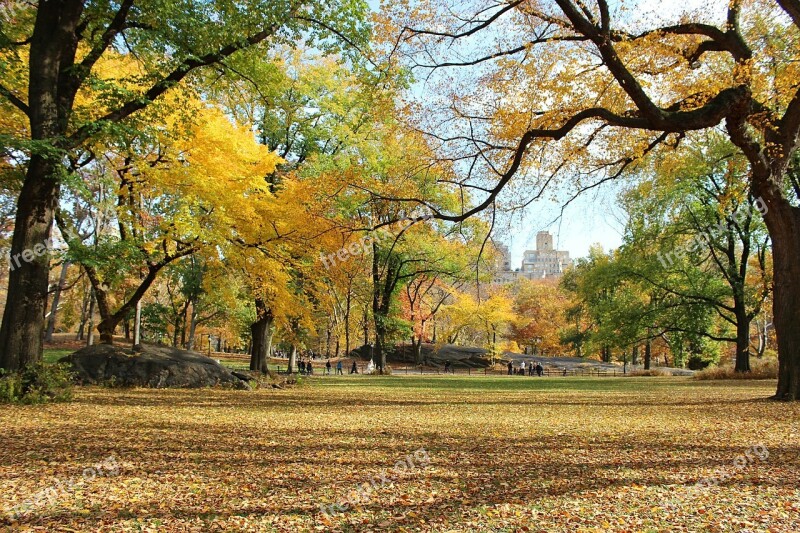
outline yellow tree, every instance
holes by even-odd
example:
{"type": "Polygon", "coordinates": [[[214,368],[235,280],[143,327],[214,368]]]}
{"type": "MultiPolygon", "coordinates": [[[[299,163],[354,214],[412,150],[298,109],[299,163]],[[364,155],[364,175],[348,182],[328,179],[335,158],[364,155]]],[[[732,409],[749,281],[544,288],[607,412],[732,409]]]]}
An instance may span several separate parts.
{"type": "Polygon", "coordinates": [[[134,138],[112,150],[105,149],[103,162],[87,166],[87,180],[107,181],[111,190],[95,201],[96,214],[89,241],[83,241],[80,228],[74,226],[64,212],[58,219],[64,233],[69,236],[70,254],[73,260],[81,264],[92,284],[101,318],[98,328],[102,342],[112,343],[115,328],[139,303],[162,269],[177,260],[206,248],[214,248],[230,239],[236,215],[255,193],[264,193],[263,175],[274,170],[280,159],[255,140],[249,128],[235,125],[217,109],[195,102],[193,122],[180,137],[170,133],[154,138],[134,138]]]}
{"type": "Polygon", "coordinates": [[[537,282],[521,278],[513,294],[515,319],[512,325],[510,337],[521,346],[531,346],[540,355],[546,353],[552,354],[557,353],[561,350],[561,333],[567,328],[566,313],[570,303],[568,297],[559,287],[557,282],[542,280],[537,282]]]}
{"type": "MultiPolygon", "coordinates": [[[[3,131],[4,143],[14,146],[21,159],[17,166],[24,175],[16,208],[12,254],[23,254],[46,241],[50,236],[61,187],[72,170],[71,161],[83,159],[92,143],[107,133],[145,129],[148,123],[143,113],[177,86],[202,82],[201,70],[247,53],[261,54],[270,42],[310,40],[319,48],[330,49],[338,43],[363,44],[367,32],[365,1],[268,1],[258,0],[206,2],[187,0],[176,3],[145,0],[123,0],[115,2],[88,0],[58,0],[30,4],[3,23],[0,44],[0,99],[4,111],[12,107],[30,127],[3,131]],[[120,52],[140,67],[136,73],[121,72],[116,77],[101,79],[96,68],[105,58],[120,52]],[[97,97],[80,103],[80,93],[91,92],[97,97]]],[[[10,273],[8,299],[0,331],[0,367],[13,371],[41,359],[44,308],[47,298],[49,266],[48,258],[41,254],[10,273]]]]}

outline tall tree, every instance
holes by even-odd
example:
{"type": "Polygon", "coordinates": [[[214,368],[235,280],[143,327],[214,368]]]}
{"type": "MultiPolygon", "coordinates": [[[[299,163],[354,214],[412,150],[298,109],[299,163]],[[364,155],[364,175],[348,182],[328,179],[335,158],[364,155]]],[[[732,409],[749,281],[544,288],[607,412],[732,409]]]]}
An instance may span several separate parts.
{"type": "Polygon", "coordinates": [[[578,176],[576,188],[581,191],[617,177],[647,153],[677,144],[686,132],[723,125],[729,140],[744,154],[750,166],[748,177],[754,197],[762,197],[768,210],[764,216],[774,247],[774,316],[779,355],[779,376],[775,399],[800,400],[800,208],[800,185],[790,170],[800,134],[800,90],[797,86],[800,44],[800,2],[793,0],[722,1],[709,4],[702,13],[688,14],[679,20],[667,20],[666,12],[653,19],[637,20],[625,6],[607,2],[511,0],[492,5],[442,0],[417,9],[399,5],[393,12],[409,59],[430,72],[427,87],[434,87],[441,96],[422,94],[429,101],[422,126],[438,136],[444,157],[467,162],[461,184],[487,192],[483,201],[461,213],[438,213],[442,218],[459,220],[491,205],[502,189],[515,176],[528,181],[535,196],[560,177],[578,176]]]}
{"type": "MultiPolygon", "coordinates": [[[[18,199],[11,255],[30,250],[49,239],[60,188],[70,169],[64,161],[82,159],[76,156],[91,138],[119,127],[137,129],[141,113],[179,84],[197,80],[194,74],[204,67],[224,64],[227,59],[277,41],[313,40],[321,46],[340,36],[356,44],[361,41],[365,3],[360,1],[330,2],[276,1],[170,2],[124,0],[105,2],[89,0],[55,0],[43,2],[16,17],[0,31],[0,66],[4,73],[0,94],[7,110],[12,106],[29,122],[28,131],[3,132],[19,150],[26,152],[25,176],[18,199]],[[117,53],[138,61],[139,71],[129,77],[99,79],[97,65],[117,53]],[[88,97],[81,103],[81,94],[88,97]]],[[[48,284],[49,263],[44,255],[11,272],[6,309],[0,329],[0,367],[12,370],[29,365],[41,357],[43,320],[48,284]]]]}

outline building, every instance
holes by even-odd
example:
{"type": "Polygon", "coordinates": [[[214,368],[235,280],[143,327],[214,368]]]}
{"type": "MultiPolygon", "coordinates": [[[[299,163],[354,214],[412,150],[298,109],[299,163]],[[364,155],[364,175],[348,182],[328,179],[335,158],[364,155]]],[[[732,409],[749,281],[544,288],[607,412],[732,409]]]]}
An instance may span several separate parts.
{"type": "Polygon", "coordinates": [[[536,244],[536,250],[525,250],[523,257],[522,266],[512,271],[509,252],[507,246],[500,244],[496,245],[500,255],[497,262],[493,280],[497,284],[511,283],[522,278],[533,280],[540,279],[557,278],[561,276],[566,268],[572,264],[568,251],[553,250],[553,237],[549,232],[543,231],[537,233],[536,244]]]}
{"type": "Polygon", "coordinates": [[[568,251],[553,250],[553,236],[548,232],[542,231],[537,233],[536,244],[536,250],[526,250],[524,253],[521,272],[529,273],[535,278],[539,278],[560,277],[566,268],[572,264],[568,251]]]}

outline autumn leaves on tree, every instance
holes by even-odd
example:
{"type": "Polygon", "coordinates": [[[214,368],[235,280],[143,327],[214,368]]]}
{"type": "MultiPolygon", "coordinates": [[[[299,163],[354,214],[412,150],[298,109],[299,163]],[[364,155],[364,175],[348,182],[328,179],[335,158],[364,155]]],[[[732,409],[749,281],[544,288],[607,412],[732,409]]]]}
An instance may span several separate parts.
{"type": "MultiPolygon", "coordinates": [[[[546,351],[569,347],[579,355],[650,352],[654,343],[668,343],[676,363],[685,364],[723,341],[735,346],[736,369],[749,370],[751,326],[772,307],[780,367],[776,398],[800,399],[800,266],[800,228],[797,141],[800,130],[800,92],[796,86],[800,4],[794,0],[731,1],[662,24],[660,13],[640,19],[622,6],[605,2],[511,0],[494,4],[440,0],[391,3],[375,14],[361,0],[328,2],[176,2],[67,0],[24,6],[0,27],[0,131],[5,147],[0,168],[11,256],[56,237],[64,287],[83,287],[89,292],[73,300],[97,305],[101,341],[109,342],[143,311],[147,327],[192,348],[199,332],[249,344],[252,370],[266,372],[275,335],[292,353],[305,348],[338,355],[362,344],[371,344],[378,369],[386,368],[386,350],[408,340],[418,362],[423,342],[472,342],[498,353],[527,346],[546,351]],[[619,201],[630,218],[623,247],[609,255],[594,251],[560,285],[487,289],[494,249],[488,235],[504,214],[552,193],[568,203],[579,194],[617,180],[628,180],[619,201]],[[694,242],[693,248],[668,265],[656,259],[694,242]],[[711,239],[695,240],[709,225],[723,229],[711,239]],[[758,199],[765,209],[731,216],[758,199]]],[[[0,339],[0,367],[13,371],[40,360],[53,257],[41,256],[10,271],[0,339]]]]}

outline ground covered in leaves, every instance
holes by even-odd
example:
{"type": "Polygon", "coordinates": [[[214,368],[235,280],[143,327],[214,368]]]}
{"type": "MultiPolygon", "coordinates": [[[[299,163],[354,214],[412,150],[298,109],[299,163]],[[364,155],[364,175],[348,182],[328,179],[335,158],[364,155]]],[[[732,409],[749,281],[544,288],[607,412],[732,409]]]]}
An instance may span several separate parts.
{"type": "Polygon", "coordinates": [[[699,382],[684,378],[668,378],[386,377],[314,378],[293,389],[248,391],[206,390],[79,389],[74,404],[1,407],[0,420],[0,528],[48,531],[548,531],[800,531],[800,405],[767,401],[775,382],[699,382]]]}

